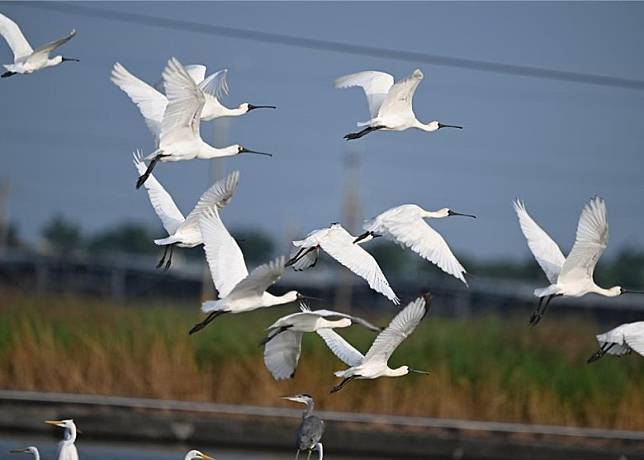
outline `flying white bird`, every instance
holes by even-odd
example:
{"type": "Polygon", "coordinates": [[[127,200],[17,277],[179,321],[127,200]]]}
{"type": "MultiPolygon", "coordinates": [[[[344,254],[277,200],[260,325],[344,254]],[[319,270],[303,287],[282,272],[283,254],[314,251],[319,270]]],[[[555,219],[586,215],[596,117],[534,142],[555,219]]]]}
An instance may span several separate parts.
{"type": "Polygon", "coordinates": [[[587,363],[591,363],[601,358],[606,354],[621,356],[628,354],[634,351],[644,357],[644,321],[623,324],[605,333],[596,336],[600,349],[587,360],[587,363]]]}
{"type": "Polygon", "coordinates": [[[409,77],[394,84],[394,79],[392,75],[377,71],[363,71],[338,78],[335,82],[335,88],[361,87],[364,91],[367,99],[371,119],[356,124],[360,126],[367,126],[362,131],[346,134],[344,138],[348,140],[357,139],[373,131],[379,130],[402,131],[411,128],[415,128],[430,132],[434,132],[444,127],[462,129],[462,126],[449,125],[433,121],[426,124],[419,121],[414,113],[412,104],[414,94],[420,82],[423,78],[423,73],[417,68],[409,77]]]}
{"type": "Polygon", "coordinates": [[[30,447],[22,448],[18,448],[12,449],[11,448],[10,453],[25,453],[33,455],[34,459],[36,460],[40,460],[40,456],[39,452],[37,448],[33,446],[28,446],[30,447]]]}
{"type": "Polygon", "coordinates": [[[315,405],[314,399],[309,394],[298,394],[293,396],[282,397],[282,399],[305,404],[306,408],[302,416],[302,420],[298,428],[296,441],[297,451],[295,459],[297,460],[301,452],[308,452],[307,460],[309,460],[313,451],[317,448],[319,451],[319,459],[323,458],[323,450],[320,441],[324,433],[325,428],[325,424],[323,420],[313,413],[315,405]]]}
{"type": "Polygon", "coordinates": [[[184,460],[192,460],[196,459],[207,460],[215,460],[215,459],[197,450],[191,450],[185,455],[184,460]]]}
{"type": "Polygon", "coordinates": [[[366,355],[363,355],[332,329],[317,329],[317,334],[321,336],[334,354],[342,361],[350,367],[345,370],[335,372],[336,376],[344,379],[332,389],[331,393],[337,392],[352,379],[374,379],[385,376],[390,377],[404,376],[411,372],[426,374],[429,372],[412,369],[407,366],[391,369],[388,365],[389,358],[402,342],[406,338],[413,332],[428,311],[431,301],[431,295],[428,293],[414,300],[396,315],[387,327],[377,336],[366,355]]]}
{"type": "MultiPolygon", "coordinates": [[[[126,93],[139,109],[148,127],[158,142],[160,136],[162,121],[168,100],[163,91],[162,84],[153,86],[141,80],[129,72],[124,66],[117,62],[113,65],[111,81],[126,93]]],[[[227,69],[221,70],[205,78],[206,67],[202,65],[191,65],[184,68],[198,87],[203,93],[205,100],[200,116],[201,121],[209,121],[217,118],[241,116],[255,109],[264,108],[275,108],[275,106],[257,105],[243,103],[235,108],[228,108],[220,102],[221,95],[228,94],[227,69]]]]}
{"type": "Polygon", "coordinates": [[[58,420],[46,421],[45,423],[64,428],[65,429],[64,438],[58,445],[58,453],[57,460],[78,460],[79,458],[75,443],[77,435],[77,429],[74,421],[70,419],[58,420]]]}
{"type": "Polygon", "coordinates": [[[607,246],[608,238],[608,227],[606,215],[606,206],[604,200],[595,196],[582,210],[578,223],[575,243],[567,258],[562,253],[559,247],[537,223],[531,218],[522,202],[517,199],[514,203],[514,208],[517,214],[521,228],[530,249],[551,284],[545,288],[536,289],[533,294],[539,298],[539,305],[532,315],[529,322],[533,326],[539,323],[552,299],[559,296],[581,297],[591,292],[608,297],[615,297],[625,293],[643,293],[638,291],[626,290],[619,285],[606,289],[600,287],[594,282],[593,275],[596,264],[607,246]]]}
{"type": "Polygon", "coordinates": [[[204,320],[197,324],[190,330],[190,335],[202,329],[218,316],[227,313],[240,313],[262,308],[290,303],[306,297],[294,290],[279,296],[275,296],[265,291],[282,276],[284,270],[285,258],[280,257],[255,269],[249,274],[244,260],[243,254],[237,243],[224,226],[218,213],[211,209],[207,209],[201,214],[199,221],[206,257],[214,285],[218,292],[218,300],[203,302],[202,311],[208,315],[204,320]]]}
{"type": "Polygon", "coordinates": [[[0,13],[0,33],[5,39],[14,55],[14,64],[7,64],[3,65],[7,71],[1,75],[2,79],[17,74],[29,74],[41,69],[58,65],[64,62],[73,61],[78,63],[79,59],[67,58],[60,55],[52,57],[48,56],[51,52],[71,39],[77,33],[74,29],[67,35],[54,41],[45,44],[33,50],[31,46],[16,23],[6,16],[0,13]]]}
{"type": "Polygon", "coordinates": [[[200,117],[206,100],[203,91],[198,87],[185,69],[176,58],[171,58],[168,63],[163,73],[163,78],[168,100],[162,119],[158,148],[144,159],[151,161],[145,173],[138,179],[136,187],[140,188],[147,179],[158,161],[164,162],[197,159],[206,159],[236,155],[246,152],[270,156],[271,154],[253,151],[236,144],[221,149],[213,147],[202,140],[200,133],[200,117]]]}
{"type": "Polygon", "coordinates": [[[267,328],[268,332],[267,337],[261,342],[264,347],[264,361],[267,368],[276,380],[288,379],[293,377],[300,357],[302,336],[307,332],[314,332],[322,328],[345,328],[357,323],[368,329],[379,332],[380,328],[361,318],[330,310],[317,310],[313,311],[304,303],[300,303],[301,312],[294,313],[280,318],[267,328]]]}
{"type": "MultiPolygon", "coordinates": [[[[232,198],[237,188],[239,179],[239,171],[234,171],[226,177],[214,183],[207,191],[203,193],[196,205],[185,219],[169,194],[152,174],[144,184],[151,203],[169,236],[165,238],[154,240],[154,244],[165,247],[163,256],[156,267],[161,268],[165,261],[165,270],[170,268],[174,246],[189,248],[203,244],[199,225],[199,217],[205,209],[213,208],[219,210],[226,206],[232,198]]],[[[138,150],[133,156],[133,162],[140,175],[145,172],[146,167],[141,158],[141,154],[138,150]]]]}
{"type": "Polygon", "coordinates": [[[298,271],[304,270],[315,265],[319,256],[320,248],[350,270],[367,281],[371,288],[385,296],[395,304],[399,305],[399,299],[393,291],[375,259],[367,251],[352,242],[356,239],[338,223],[334,223],[328,228],[311,231],[304,240],[292,241],[294,249],[286,266],[291,266],[298,271]]]}
{"type": "Polygon", "coordinates": [[[467,285],[464,275],[466,271],[453,254],[442,236],[426,223],[424,219],[433,219],[451,216],[465,216],[475,218],[476,216],[453,211],[448,208],[443,208],[436,211],[427,211],[414,204],[407,204],[392,208],[365,222],[363,226],[365,232],[354,240],[354,243],[362,243],[378,236],[385,236],[401,245],[409,248],[425,259],[435,264],[445,272],[457,278],[467,285]]]}

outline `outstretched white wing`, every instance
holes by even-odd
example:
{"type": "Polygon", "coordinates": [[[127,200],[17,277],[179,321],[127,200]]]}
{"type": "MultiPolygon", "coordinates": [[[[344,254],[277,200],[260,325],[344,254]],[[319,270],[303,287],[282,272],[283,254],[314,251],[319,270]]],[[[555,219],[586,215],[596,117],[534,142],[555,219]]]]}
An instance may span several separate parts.
{"type": "Polygon", "coordinates": [[[336,88],[360,87],[364,90],[368,104],[371,118],[375,118],[390,89],[394,84],[394,80],[393,76],[384,72],[376,71],[363,71],[357,73],[346,75],[336,79],[334,84],[336,88]]]}
{"type": "Polygon", "coordinates": [[[393,116],[404,118],[414,118],[412,103],[414,94],[420,82],[423,78],[423,73],[417,68],[411,76],[394,84],[389,91],[380,108],[377,115],[378,117],[393,116]]]}
{"type": "Polygon", "coordinates": [[[248,272],[244,260],[243,254],[237,243],[224,226],[216,209],[209,208],[200,215],[199,224],[204,245],[204,249],[211,274],[212,279],[220,298],[227,296],[238,284],[248,276],[248,272]]]}
{"type": "MultiPolygon", "coordinates": [[[[174,234],[179,227],[184,223],[184,217],[169,194],[153,175],[150,175],[144,186],[148,193],[149,198],[154,210],[161,221],[163,226],[169,235],[174,234]]],[[[133,154],[133,163],[140,175],[144,174],[147,168],[146,164],[142,161],[142,152],[138,150],[133,154]]]]}
{"type": "Polygon", "coordinates": [[[275,380],[289,379],[293,377],[298,363],[301,351],[301,343],[303,332],[295,332],[287,330],[279,334],[266,343],[264,350],[264,362],[267,368],[275,380]]]}
{"type": "Polygon", "coordinates": [[[600,197],[594,197],[583,209],[579,219],[575,242],[571,251],[563,264],[558,280],[560,283],[575,282],[586,279],[592,279],[595,266],[607,246],[608,238],[608,228],[605,202],[600,197]]]}
{"type": "Polygon", "coordinates": [[[205,101],[204,95],[181,64],[176,58],[171,58],[163,72],[163,78],[168,102],[162,120],[160,137],[162,146],[165,142],[173,142],[177,140],[184,140],[199,136],[200,118],[205,101]]]}
{"type": "Polygon", "coordinates": [[[393,291],[375,259],[359,245],[353,243],[354,237],[347,232],[344,228],[338,225],[333,225],[324,236],[320,237],[319,242],[321,248],[336,260],[356,274],[366,280],[371,288],[382,294],[398,306],[399,300],[393,291]]]}
{"type": "Polygon", "coordinates": [[[223,95],[228,95],[229,87],[228,89],[227,77],[228,69],[223,69],[209,76],[199,83],[199,87],[204,93],[212,96],[218,99],[223,95]]]}
{"type": "Polygon", "coordinates": [[[229,294],[231,298],[240,297],[246,297],[252,295],[260,296],[273,284],[282,276],[285,268],[285,257],[281,256],[271,261],[256,268],[245,278],[238,283],[229,294]]]}
{"type": "Polygon", "coordinates": [[[467,284],[464,275],[466,271],[451,251],[447,243],[441,235],[424,221],[420,216],[416,216],[412,219],[398,220],[391,219],[383,220],[378,228],[380,232],[409,248],[425,259],[437,265],[440,269],[467,284]]]}
{"type": "Polygon", "coordinates": [[[315,266],[319,258],[320,250],[316,247],[312,249],[310,248],[303,248],[299,246],[294,246],[290,253],[289,257],[292,258],[299,254],[303,254],[305,255],[300,255],[296,262],[290,266],[296,271],[302,271],[315,266]]]}
{"type": "Polygon", "coordinates": [[[347,365],[352,367],[360,365],[365,357],[362,354],[332,329],[325,328],[323,329],[318,329],[316,332],[325,342],[331,351],[342,361],[347,365]]]}
{"type": "Polygon", "coordinates": [[[424,297],[419,297],[410,303],[401,311],[395,316],[386,329],[379,334],[365,356],[365,361],[378,361],[386,363],[391,355],[395,350],[415,329],[427,312],[426,305],[426,301],[424,297]]]}
{"type": "Polygon", "coordinates": [[[549,236],[531,217],[528,213],[522,201],[517,200],[513,203],[520,225],[521,229],[527,241],[528,245],[536,260],[546,275],[551,284],[555,284],[565,260],[565,258],[557,244],[549,236]]]}
{"type": "Polygon", "coordinates": [[[42,45],[35,49],[33,52],[34,55],[41,54],[48,56],[50,52],[61,46],[71,39],[76,35],[76,31],[72,30],[70,33],[60,38],[42,45]]]}
{"type": "MultiPolygon", "coordinates": [[[[186,71],[198,86],[205,78],[206,66],[199,64],[189,65],[184,66],[186,71]]],[[[158,91],[165,94],[165,89],[163,79],[162,79],[154,83],[153,87],[158,91]]]]}
{"type": "Polygon", "coordinates": [[[231,200],[237,188],[239,181],[239,171],[233,171],[229,175],[213,184],[207,191],[203,193],[196,205],[186,218],[181,228],[182,234],[190,233],[193,238],[187,237],[187,239],[193,239],[198,240],[200,232],[199,225],[199,216],[206,210],[214,207],[218,210],[223,209],[231,200]]]}
{"type": "Polygon", "coordinates": [[[168,102],[165,96],[150,85],[136,77],[126,70],[124,66],[117,62],[113,67],[111,79],[113,83],[126,93],[129,97],[138,107],[149,129],[157,140],[159,137],[164,113],[168,102]]]}
{"type": "Polygon", "coordinates": [[[12,20],[6,16],[0,13],[0,35],[2,35],[11,49],[14,55],[14,61],[28,56],[32,54],[33,50],[28,41],[27,41],[18,25],[12,20]]]}

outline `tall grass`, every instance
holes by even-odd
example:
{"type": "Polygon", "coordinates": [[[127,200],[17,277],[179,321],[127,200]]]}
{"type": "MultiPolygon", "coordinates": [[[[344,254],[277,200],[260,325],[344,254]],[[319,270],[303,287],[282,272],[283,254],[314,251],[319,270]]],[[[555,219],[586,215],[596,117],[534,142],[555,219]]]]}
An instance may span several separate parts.
{"type": "MultiPolygon", "coordinates": [[[[293,381],[275,382],[264,367],[259,345],[266,325],[279,316],[293,310],[293,306],[239,315],[224,315],[199,334],[188,336],[187,331],[198,318],[197,305],[170,305],[152,301],[144,305],[113,305],[107,302],[75,297],[35,297],[3,292],[0,296],[0,388],[10,389],[73,392],[272,405],[279,404],[278,396],[296,392],[310,392],[324,409],[523,422],[644,430],[644,412],[631,409],[644,406],[644,360],[635,354],[621,359],[607,358],[588,366],[584,361],[595,349],[596,324],[563,318],[553,310],[537,329],[529,329],[524,318],[483,317],[464,321],[429,316],[391,359],[392,366],[405,364],[432,371],[429,376],[411,375],[403,378],[353,382],[336,395],[327,393],[335,381],[332,371],[345,367],[329,353],[317,335],[305,335],[300,365],[293,381]]],[[[374,334],[355,327],[340,332],[363,351],[369,346],[374,334]]],[[[389,318],[378,318],[384,324],[389,318]]]]}

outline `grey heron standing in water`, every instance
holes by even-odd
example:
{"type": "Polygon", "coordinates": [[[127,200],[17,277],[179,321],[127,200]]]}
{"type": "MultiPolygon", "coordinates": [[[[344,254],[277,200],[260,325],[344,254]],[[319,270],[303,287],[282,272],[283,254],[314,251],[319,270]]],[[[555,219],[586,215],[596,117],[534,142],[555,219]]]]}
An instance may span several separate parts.
{"type": "Polygon", "coordinates": [[[298,394],[293,396],[283,397],[284,399],[305,404],[306,408],[303,414],[301,423],[297,432],[297,448],[296,459],[298,459],[300,453],[304,451],[308,451],[307,460],[309,460],[313,451],[317,448],[320,454],[319,458],[322,459],[323,455],[323,449],[320,441],[324,432],[325,424],[323,420],[312,413],[315,405],[313,398],[307,394],[298,394]]]}
{"type": "Polygon", "coordinates": [[[33,446],[28,446],[30,447],[10,449],[10,453],[25,453],[33,455],[34,459],[36,460],[40,460],[40,456],[39,452],[37,448],[33,446]]]}

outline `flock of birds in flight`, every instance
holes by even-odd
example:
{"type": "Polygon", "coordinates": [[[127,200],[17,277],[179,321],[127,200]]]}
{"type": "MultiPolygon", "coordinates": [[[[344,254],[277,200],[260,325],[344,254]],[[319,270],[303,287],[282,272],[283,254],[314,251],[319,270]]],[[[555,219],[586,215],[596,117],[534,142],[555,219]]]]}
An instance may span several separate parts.
{"type": "MultiPolygon", "coordinates": [[[[387,361],[397,348],[416,328],[429,310],[431,295],[427,293],[413,300],[394,317],[386,328],[380,328],[361,318],[331,310],[311,310],[304,301],[308,297],[295,290],[275,296],[266,290],[279,280],[287,267],[300,271],[314,267],[322,251],[366,281],[371,288],[399,306],[400,301],[376,261],[362,246],[374,238],[385,237],[412,251],[467,285],[464,268],[451,251],[445,239],[428,224],[428,220],[459,216],[476,217],[444,208],[431,212],[415,204],[405,204],[385,211],[364,223],[362,235],[353,236],[338,223],[311,232],[301,240],[295,241],[289,258],[281,256],[249,272],[242,251],[223,223],[220,212],[233,198],[241,176],[237,170],[212,185],[185,218],[170,195],[152,173],[157,163],[224,157],[248,153],[271,156],[267,153],[248,149],[238,144],[217,148],[202,140],[199,123],[222,117],[238,117],[256,109],[273,109],[277,107],[244,103],[235,108],[225,107],[219,99],[228,92],[227,69],[207,76],[204,65],[183,66],[176,58],[170,58],[163,72],[161,81],[152,85],[140,80],[118,62],[113,67],[111,79],[137,106],[154,138],[156,147],[150,154],[135,151],[133,160],[138,176],[135,188],[146,188],[152,206],[169,236],[153,241],[165,250],[157,267],[170,268],[174,248],[203,246],[218,298],[203,303],[201,309],[207,316],[190,330],[190,335],[202,329],[220,315],[240,313],[300,301],[300,311],[281,318],[267,328],[267,336],[263,339],[265,365],[276,380],[293,378],[299,359],[303,334],[316,332],[347,368],[334,374],[342,380],[330,390],[336,393],[352,380],[402,376],[412,373],[428,373],[405,366],[390,368],[387,361]],[[364,356],[333,329],[348,327],[355,324],[379,333],[364,356]]],[[[533,291],[539,302],[528,322],[536,327],[554,297],[582,297],[590,292],[611,298],[627,293],[644,293],[615,286],[608,289],[599,287],[593,280],[594,269],[608,242],[608,228],[605,201],[595,196],[581,211],[574,246],[566,258],[558,246],[532,218],[521,201],[514,201],[514,208],[529,248],[548,279],[550,285],[533,291]]],[[[344,136],[348,140],[358,139],[376,130],[401,131],[412,128],[433,132],[446,128],[463,128],[434,121],[424,124],[413,113],[412,98],[424,75],[418,68],[407,78],[395,82],[393,76],[379,71],[364,71],[337,78],[336,88],[361,87],[367,97],[370,119],[357,125],[364,129],[344,136]]],[[[33,50],[16,23],[0,13],[0,32],[14,53],[14,63],[5,65],[3,78],[29,73],[76,59],[49,54],[75,36],[75,31],[33,50]]],[[[597,337],[600,347],[587,361],[593,362],[607,354],[620,356],[634,351],[644,356],[644,321],[622,325],[597,337]]],[[[322,459],[324,422],[313,414],[314,400],[309,395],[300,394],[284,398],[307,405],[297,436],[297,453],[317,451],[322,459]]],[[[78,456],[75,445],[77,430],[73,420],[46,421],[65,429],[65,436],[59,447],[59,460],[77,460],[78,456]]],[[[184,459],[214,459],[194,449],[184,459]]],[[[36,447],[11,450],[17,453],[30,453],[40,460],[36,447]]]]}

